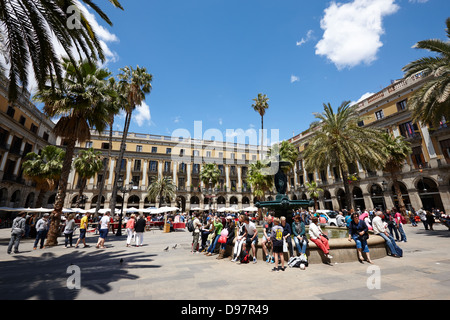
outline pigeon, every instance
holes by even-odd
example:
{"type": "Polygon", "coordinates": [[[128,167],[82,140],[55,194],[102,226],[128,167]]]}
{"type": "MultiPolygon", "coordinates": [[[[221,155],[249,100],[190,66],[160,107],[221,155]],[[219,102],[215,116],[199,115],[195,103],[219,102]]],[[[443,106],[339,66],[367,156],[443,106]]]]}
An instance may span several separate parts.
{"type": "Polygon", "coordinates": [[[176,243],[173,247],[173,249],[176,249],[177,245],[176,243]]]}
{"type": "Polygon", "coordinates": [[[120,264],[121,264],[125,261],[123,259],[120,259],[120,264]]]}
{"type": "Polygon", "coordinates": [[[168,251],[169,249],[169,247],[166,247],[164,250],[164,251],[168,251]]]}

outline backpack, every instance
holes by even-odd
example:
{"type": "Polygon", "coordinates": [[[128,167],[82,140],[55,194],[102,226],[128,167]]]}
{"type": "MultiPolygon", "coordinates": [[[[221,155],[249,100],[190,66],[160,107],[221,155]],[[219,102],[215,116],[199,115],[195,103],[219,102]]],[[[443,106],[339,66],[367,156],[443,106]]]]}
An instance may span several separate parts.
{"type": "Polygon", "coordinates": [[[306,268],[308,265],[307,256],[303,254],[299,255],[301,256],[291,257],[288,262],[288,266],[291,268],[301,268],[299,267],[303,264],[306,268]]]}
{"type": "Polygon", "coordinates": [[[195,228],[194,227],[193,221],[194,220],[190,219],[187,224],[187,228],[189,232],[194,232],[195,228]]]}
{"type": "Polygon", "coordinates": [[[240,263],[244,263],[243,264],[249,263],[249,255],[248,250],[242,250],[240,259],[240,263]]]}

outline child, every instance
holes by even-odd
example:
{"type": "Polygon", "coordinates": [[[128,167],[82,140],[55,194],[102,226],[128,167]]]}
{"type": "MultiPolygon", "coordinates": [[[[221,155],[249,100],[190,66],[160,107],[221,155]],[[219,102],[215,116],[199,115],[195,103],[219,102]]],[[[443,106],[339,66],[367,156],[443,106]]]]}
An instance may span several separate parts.
{"type": "Polygon", "coordinates": [[[271,235],[270,237],[272,242],[273,252],[275,259],[275,267],[271,270],[277,272],[280,270],[278,266],[278,262],[280,258],[281,262],[281,271],[285,270],[284,264],[283,241],[283,228],[280,224],[280,219],[278,218],[274,218],[273,223],[274,223],[274,227],[272,229],[271,235]]]}

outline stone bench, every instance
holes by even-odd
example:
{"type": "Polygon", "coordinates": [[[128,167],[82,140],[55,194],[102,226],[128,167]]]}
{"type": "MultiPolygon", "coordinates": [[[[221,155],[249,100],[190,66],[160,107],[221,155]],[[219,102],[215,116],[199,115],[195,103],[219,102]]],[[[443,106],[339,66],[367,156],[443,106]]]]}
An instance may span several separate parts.
{"type": "MultiPolygon", "coordinates": [[[[329,239],[330,253],[333,257],[331,260],[325,257],[322,251],[310,240],[309,241],[306,253],[309,264],[330,263],[339,263],[354,262],[358,261],[358,256],[355,242],[352,239],[351,243],[347,238],[342,238],[338,239],[329,239]]],[[[387,256],[387,252],[385,240],[379,236],[370,234],[368,244],[371,260],[379,259],[387,256]]],[[[260,238],[256,250],[257,261],[265,261],[267,257],[263,253],[261,242],[260,238]]],[[[231,259],[233,251],[233,246],[228,245],[225,252],[225,258],[231,259]]],[[[284,253],[284,257],[286,262],[289,260],[289,253],[284,253]]],[[[292,242],[294,253],[298,255],[293,239],[292,242]]],[[[251,248],[248,248],[252,260],[253,258],[251,248]]],[[[365,257],[364,252],[363,255],[365,257]]]]}

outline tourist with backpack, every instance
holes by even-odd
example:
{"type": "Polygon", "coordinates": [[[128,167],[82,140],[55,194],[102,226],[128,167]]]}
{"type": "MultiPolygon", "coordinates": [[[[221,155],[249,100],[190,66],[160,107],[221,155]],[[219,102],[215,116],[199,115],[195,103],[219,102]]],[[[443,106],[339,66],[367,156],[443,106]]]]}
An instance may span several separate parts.
{"type": "Polygon", "coordinates": [[[406,223],[406,219],[405,218],[400,212],[396,212],[395,216],[396,228],[397,228],[399,232],[401,237],[400,241],[407,242],[407,238],[403,227],[403,224],[406,223]]]}

